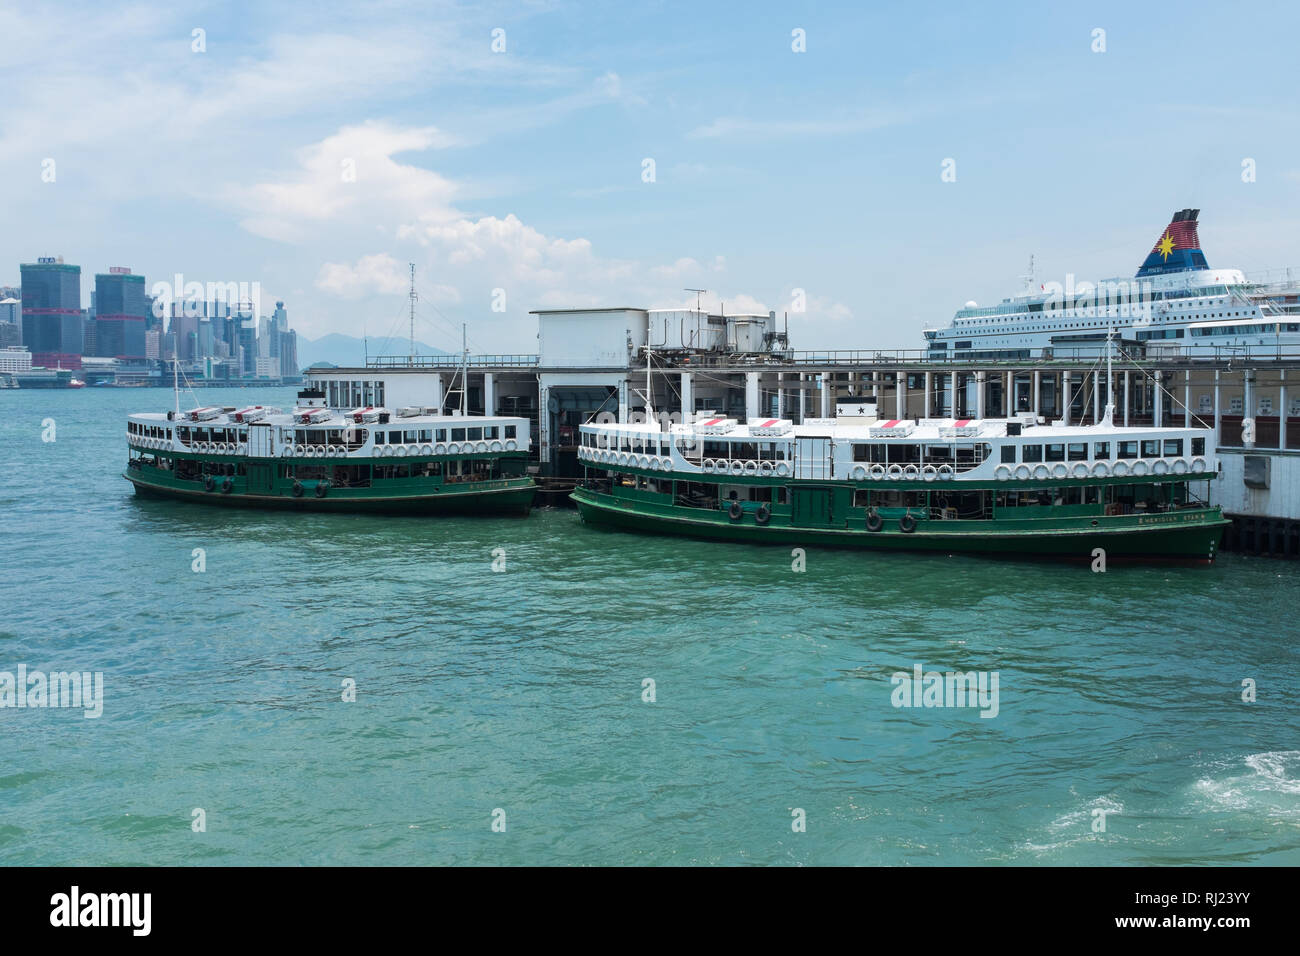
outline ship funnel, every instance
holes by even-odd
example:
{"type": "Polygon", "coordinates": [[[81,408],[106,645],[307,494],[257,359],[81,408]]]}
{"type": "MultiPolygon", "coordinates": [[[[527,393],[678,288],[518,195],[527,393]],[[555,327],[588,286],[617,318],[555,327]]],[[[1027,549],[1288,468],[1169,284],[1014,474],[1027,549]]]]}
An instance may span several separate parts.
{"type": "Polygon", "coordinates": [[[1209,269],[1207,262],[1201,249],[1197,228],[1197,220],[1200,210],[1187,208],[1175,212],[1169,224],[1157,240],[1155,245],[1137,273],[1137,278],[1185,271],[1209,269]]]}

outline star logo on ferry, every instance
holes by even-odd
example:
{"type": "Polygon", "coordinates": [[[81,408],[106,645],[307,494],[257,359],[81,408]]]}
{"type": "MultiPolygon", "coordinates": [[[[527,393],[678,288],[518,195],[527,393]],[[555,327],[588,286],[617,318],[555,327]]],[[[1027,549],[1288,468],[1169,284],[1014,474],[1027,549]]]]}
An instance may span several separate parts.
{"type": "Polygon", "coordinates": [[[1173,251],[1175,244],[1168,232],[1166,233],[1157,245],[1156,251],[1160,253],[1164,261],[1167,261],[1168,257],[1173,251]]]}

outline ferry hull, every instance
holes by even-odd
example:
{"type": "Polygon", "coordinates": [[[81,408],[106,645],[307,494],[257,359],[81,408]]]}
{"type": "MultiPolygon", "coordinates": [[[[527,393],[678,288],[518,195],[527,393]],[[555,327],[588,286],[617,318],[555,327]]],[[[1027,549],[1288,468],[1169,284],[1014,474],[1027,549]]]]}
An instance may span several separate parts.
{"type": "Polygon", "coordinates": [[[445,491],[416,495],[391,494],[362,497],[335,490],[325,497],[317,497],[309,490],[299,498],[288,494],[251,494],[238,492],[222,493],[219,489],[210,492],[155,483],[129,473],[124,475],[133,485],[138,496],[186,501],[206,505],[336,513],[363,513],[417,515],[528,515],[538,487],[529,479],[500,483],[503,487],[470,488],[464,491],[445,491]]]}
{"type": "Polygon", "coordinates": [[[578,488],[572,496],[584,523],[599,527],[637,532],[789,547],[808,546],[895,551],[968,554],[1014,558],[1048,557],[1054,560],[1092,562],[1101,548],[1107,563],[1170,562],[1193,564],[1212,564],[1228,521],[1221,518],[1206,518],[1168,526],[1147,526],[1131,516],[1121,519],[1103,519],[1112,527],[1013,528],[1013,522],[980,522],[984,527],[967,526],[961,530],[939,530],[934,527],[949,522],[922,521],[910,534],[891,522],[875,533],[860,527],[805,527],[773,522],[760,526],[748,512],[735,522],[720,512],[703,511],[697,516],[685,513],[697,509],[675,508],[649,511],[640,503],[622,501],[616,497],[578,488]]]}

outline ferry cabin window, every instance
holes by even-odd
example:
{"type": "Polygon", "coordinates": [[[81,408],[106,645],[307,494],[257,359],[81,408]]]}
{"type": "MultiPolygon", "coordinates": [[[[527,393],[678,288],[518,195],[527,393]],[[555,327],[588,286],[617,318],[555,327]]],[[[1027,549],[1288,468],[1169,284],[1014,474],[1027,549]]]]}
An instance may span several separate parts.
{"type": "Polygon", "coordinates": [[[1083,461],[1087,459],[1087,443],[1070,443],[1067,447],[1067,459],[1070,461],[1083,461]]]}
{"type": "Polygon", "coordinates": [[[463,428],[451,428],[451,440],[458,442],[464,441],[466,438],[466,429],[462,427],[463,428]]]}
{"type": "Polygon", "coordinates": [[[1109,460],[1110,456],[1110,442],[1099,442],[1094,444],[1094,458],[1098,460],[1109,460]]]}
{"type": "Polygon", "coordinates": [[[467,439],[475,441],[482,440],[483,436],[483,431],[482,427],[474,427],[468,429],[467,439]]]}
{"type": "Polygon", "coordinates": [[[445,442],[447,439],[447,431],[444,427],[443,429],[436,429],[436,441],[441,442],[445,442]]]}
{"type": "Polygon", "coordinates": [[[1016,459],[1016,446],[1012,445],[1003,445],[1001,448],[1001,463],[1015,463],[1016,459]]]}
{"type": "Polygon", "coordinates": [[[1205,451],[1205,439],[1202,437],[1195,437],[1191,439],[1191,454],[1194,456],[1204,455],[1205,451]]]}
{"type": "Polygon", "coordinates": [[[1141,444],[1142,457],[1146,458],[1151,457],[1160,457],[1160,442],[1157,440],[1143,440],[1141,444]]]}
{"type": "Polygon", "coordinates": [[[1046,461],[1051,462],[1061,462],[1065,460],[1065,448],[1064,444],[1054,444],[1046,444],[1046,461]]]}
{"type": "Polygon", "coordinates": [[[1037,444],[1031,445],[1023,445],[1022,452],[1022,461],[1026,463],[1033,463],[1042,462],[1042,446],[1037,444]]]}
{"type": "Polygon", "coordinates": [[[1117,443],[1118,449],[1117,457],[1120,459],[1133,459],[1138,457],[1138,441],[1124,441],[1117,443]]]}
{"type": "Polygon", "coordinates": [[[1177,457],[1182,455],[1183,442],[1180,438],[1175,440],[1164,440],[1163,452],[1164,456],[1177,457]]]}

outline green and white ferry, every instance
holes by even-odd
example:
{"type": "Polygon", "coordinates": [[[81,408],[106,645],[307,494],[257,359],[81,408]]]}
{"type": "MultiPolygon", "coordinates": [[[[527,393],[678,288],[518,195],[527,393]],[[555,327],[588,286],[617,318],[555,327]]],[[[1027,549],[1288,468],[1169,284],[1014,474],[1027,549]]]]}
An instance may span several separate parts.
{"type": "Polygon", "coordinates": [[[742,542],[1096,560],[1101,548],[1107,561],[1212,562],[1228,520],[1208,502],[1209,484],[1218,471],[1211,428],[1117,427],[1109,407],[1101,423],[1084,426],[1040,422],[1032,414],[1006,419],[881,420],[873,403],[837,407],[837,417],[795,423],[778,418],[740,422],[717,414],[663,430],[658,422],[582,424],[580,454],[588,476],[572,496],[585,523],[614,528],[742,542]]]}
{"type": "MultiPolygon", "coordinates": [[[[407,514],[529,513],[537,487],[527,472],[530,444],[529,421],[525,418],[445,414],[437,407],[405,406],[391,411],[381,405],[329,406],[325,387],[310,384],[298,393],[298,405],[289,410],[265,406],[209,406],[159,413],[132,413],[128,420],[129,459],[124,475],[140,494],[220,505],[344,512],[381,512],[407,514]]],[[[334,400],[382,395],[382,383],[366,382],[365,393],[330,388],[334,400]]]]}

